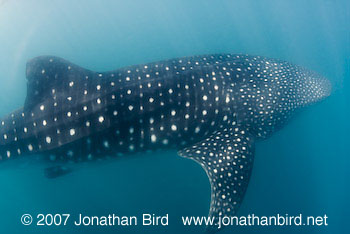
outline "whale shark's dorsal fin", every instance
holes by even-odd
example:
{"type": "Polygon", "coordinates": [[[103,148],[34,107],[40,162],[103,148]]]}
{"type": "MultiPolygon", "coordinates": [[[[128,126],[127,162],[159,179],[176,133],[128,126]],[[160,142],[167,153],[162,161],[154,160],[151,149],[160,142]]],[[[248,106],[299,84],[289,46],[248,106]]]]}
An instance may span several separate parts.
{"type": "Polygon", "coordinates": [[[32,59],[28,61],[26,69],[27,87],[27,95],[24,107],[25,110],[30,110],[36,105],[44,101],[48,98],[52,97],[55,93],[60,91],[65,90],[65,86],[71,82],[75,82],[83,79],[87,75],[93,72],[73,64],[70,62],[58,57],[48,56],[41,56],[32,59]]]}
{"type": "MultiPolygon", "coordinates": [[[[27,95],[23,111],[26,121],[33,121],[36,126],[32,130],[27,128],[27,131],[35,136],[35,141],[38,142],[38,147],[31,150],[33,153],[37,150],[46,151],[53,149],[65,148],[63,146],[88,136],[94,133],[101,132],[111,126],[113,117],[109,116],[106,112],[105,106],[98,97],[103,92],[114,89],[114,85],[107,89],[99,91],[102,73],[87,70],[61,58],[49,56],[42,56],[30,60],[27,64],[27,95]],[[101,109],[100,115],[94,116],[101,109]],[[38,127],[36,123],[42,123],[38,127]]],[[[68,150],[63,153],[70,155],[72,151],[68,150]]]]}
{"type": "MultiPolygon", "coordinates": [[[[192,146],[179,151],[179,155],[188,158],[192,159],[199,163],[205,170],[209,178],[211,186],[211,203],[209,217],[214,218],[216,224],[219,220],[218,217],[231,216],[235,215],[242,201],[249,182],[250,177],[253,164],[254,152],[253,138],[247,135],[245,131],[239,128],[227,128],[217,132],[208,138],[192,146]]],[[[215,232],[219,229],[219,225],[207,226],[207,230],[215,232]]]]}

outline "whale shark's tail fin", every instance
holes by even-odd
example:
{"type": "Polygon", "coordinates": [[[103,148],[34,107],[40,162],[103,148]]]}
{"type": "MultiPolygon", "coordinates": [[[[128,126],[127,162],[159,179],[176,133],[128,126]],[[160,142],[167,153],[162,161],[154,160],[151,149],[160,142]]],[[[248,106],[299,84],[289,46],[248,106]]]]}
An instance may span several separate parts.
{"type": "Polygon", "coordinates": [[[179,155],[188,158],[192,159],[199,163],[205,170],[209,178],[211,186],[211,203],[209,217],[214,221],[213,225],[207,227],[207,231],[211,232],[215,232],[221,229],[223,225],[218,225],[219,217],[231,216],[235,215],[242,201],[248,185],[253,164],[254,152],[253,138],[247,135],[245,131],[239,128],[227,128],[220,131],[206,139],[190,147],[179,151],[179,155]]]}

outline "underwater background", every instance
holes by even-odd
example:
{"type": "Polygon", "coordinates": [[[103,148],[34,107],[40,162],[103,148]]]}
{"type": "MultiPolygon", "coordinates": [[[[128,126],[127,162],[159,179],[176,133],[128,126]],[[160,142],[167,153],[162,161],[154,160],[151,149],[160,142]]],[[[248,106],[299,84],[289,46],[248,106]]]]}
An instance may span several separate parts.
{"type": "MultiPolygon", "coordinates": [[[[36,56],[45,55],[59,56],[88,69],[99,71],[113,70],[120,67],[178,57],[212,53],[245,53],[283,59],[316,71],[329,79],[333,86],[332,94],[328,99],[301,112],[283,129],[264,141],[257,143],[252,177],[243,203],[237,215],[255,214],[268,216],[278,214],[328,216],[328,226],[279,226],[227,227],[220,233],[350,233],[349,223],[350,193],[350,81],[350,3],[346,0],[224,0],[220,1],[182,0],[79,1],[75,0],[0,0],[0,117],[24,105],[26,93],[25,65],[28,60],[36,56]]],[[[99,162],[78,165],[73,173],[53,180],[45,178],[42,172],[46,164],[31,157],[0,163],[0,233],[202,233],[204,227],[186,227],[182,225],[181,216],[207,216],[210,202],[210,184],[204,171],[196,162],[178,157],[175,151],[159,151],[99,162]],[[140,217],[144,213],[162,215],[169,214],[169,226],[97,227],[76,227],[72,225],[56,227],[23,226],[19,220],[24,213],[35,215],[39,213],[62,213],[94,215],[114,214],[140,217]]]]}

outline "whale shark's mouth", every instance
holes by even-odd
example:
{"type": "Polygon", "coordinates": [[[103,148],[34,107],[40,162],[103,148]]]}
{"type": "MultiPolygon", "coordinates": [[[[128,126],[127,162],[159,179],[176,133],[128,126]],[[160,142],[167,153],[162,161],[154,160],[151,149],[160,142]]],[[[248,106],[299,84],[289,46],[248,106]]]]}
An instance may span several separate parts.
{"type": "Polygon", "coordinates": [[[327,79],[323,78],[322,80],[321,78],[320,84],[322,88],[321,89],[321,99],[326,98],[330,96],[332,91],[332,87],[331,82],[327,79]]]}
{"type": "Polygon", "coordinates": [[[311,85],[310,86],[307,90],[307,95],[309,99],[307,102],[308,105],[314,103],[318,102],[322,100],[323,100],[331,95],[332,87],[331,83],[328,79],[321,77],[316,77],[318,78],[311,77],[310,80],[311,85]]]}

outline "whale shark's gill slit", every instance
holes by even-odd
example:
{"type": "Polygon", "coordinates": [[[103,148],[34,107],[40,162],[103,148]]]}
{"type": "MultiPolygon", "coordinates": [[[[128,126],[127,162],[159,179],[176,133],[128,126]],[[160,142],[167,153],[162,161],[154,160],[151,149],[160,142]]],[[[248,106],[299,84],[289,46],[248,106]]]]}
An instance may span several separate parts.
{"type": "MultiPolygon", "coordinates": [[[[192,146],[179,151],[179,155],[183,157],[192,159],[199,163],[205,170],[209,178],[211,186],[211,203],[209,217],[213,218],[217,224],[219,217],[230,216],[236,215],[237,210],[241,204],[248,185],[253,164],[254,154],[254,147],[253,138],[240,128],[226,128],[218,132],[206,139],[192,146]]],[[[207,230],[215,232],[219,229],[219,225],[207,226],[207,230]]]]}

